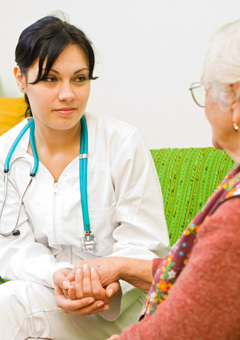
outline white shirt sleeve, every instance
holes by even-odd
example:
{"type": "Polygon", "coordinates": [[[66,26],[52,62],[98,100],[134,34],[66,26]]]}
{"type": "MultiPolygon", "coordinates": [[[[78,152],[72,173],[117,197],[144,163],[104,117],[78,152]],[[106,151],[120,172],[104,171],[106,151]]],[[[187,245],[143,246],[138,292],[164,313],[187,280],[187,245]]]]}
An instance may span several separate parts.
{"type": "MultiPolygon", "coordinates": [[[[117,203],[116,214],[116,218],[119,226],[114,230],[113,235],[115,242],[113,246],[113,253],[109,256],[121,256],[151,260],[155,257],[164,257],[170,249],[168,232],[164,214],[162,194],[155,167],[151,155],[138,131],[134,130],[126,139],[117,152],[114,149],[114,160],[112,164],[112,179],[114,184],[117,203]]],[[[143,293],[126,282],[120,281],[122,293],[115,298],[109,311],[103,312],[100,315],[111,322],[120,315],[143,293]]]]}
{"type": "Polygon", "coordinates": [[[138,131],[134,130],[132,134],[125,140],[114,160],[112,166],[112,178],[114,185],[117,204],[116,213],[116,218],[119,226],[114,230],[113,235],[116,242],[113,247],[113,256],[124,256],[134,258],[136,252],[136,258],[139,258],[139,253],[143,253],[141,258],[151,260],[155,257],[162,257],[166,255],[169,250],[169,240],[168,231],[164,214],[163,200],[160,186],[155,167],[151,155],[138,131]]]}

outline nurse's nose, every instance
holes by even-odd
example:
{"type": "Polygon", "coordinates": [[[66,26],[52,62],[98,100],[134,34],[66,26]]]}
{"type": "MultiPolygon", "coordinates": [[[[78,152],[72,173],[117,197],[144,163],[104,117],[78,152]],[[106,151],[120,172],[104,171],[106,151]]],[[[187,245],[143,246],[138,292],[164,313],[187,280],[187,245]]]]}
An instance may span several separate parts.
{"type": "Polygon", "coordinates": [[[71,86],[71,84],[67,83],[63,83],[60,88],[58,96],[60,101],[64,101],[68,102],[72,101],[75,97],[75,95],[71,86]]]}

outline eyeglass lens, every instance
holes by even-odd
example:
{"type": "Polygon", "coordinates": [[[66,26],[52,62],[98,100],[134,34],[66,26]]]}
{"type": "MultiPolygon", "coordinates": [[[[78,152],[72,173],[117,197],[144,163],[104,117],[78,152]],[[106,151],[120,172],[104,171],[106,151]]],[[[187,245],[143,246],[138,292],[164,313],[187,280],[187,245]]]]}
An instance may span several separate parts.
{"type": "Polygon", "coordinates": [[[203,84],[199,84],[199,86],[195,86],[191,89],[194,99],[199,106],[204,107],[205,105],[205,101],[206,93],[205,86],[203,84]]]}

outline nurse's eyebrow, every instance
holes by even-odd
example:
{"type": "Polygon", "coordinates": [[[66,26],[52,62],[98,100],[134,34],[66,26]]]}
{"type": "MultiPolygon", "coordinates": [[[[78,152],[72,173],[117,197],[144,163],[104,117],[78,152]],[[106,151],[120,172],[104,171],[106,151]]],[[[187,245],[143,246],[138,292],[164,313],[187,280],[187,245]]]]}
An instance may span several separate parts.
{"type": "MultiPolygon", "coordinates": [[[[75,72],[73,73],[76,74],[84,70],[90,70],[87,68],[83,68],[79,70],[78,70],[75,72]]],[[[50,71],[55,72],[53,73],[59,74],[59,72],[53,69],[50,69],[50,71]]],[[[41,69],[44,71],[45,69],[46,68],[41,69]]]]}
{"type": "Polygon", "coordinates": [[[75,74],[84,70],[90,70],[87,68],[83,68],[79,70],[73,73],[75,74]]]}

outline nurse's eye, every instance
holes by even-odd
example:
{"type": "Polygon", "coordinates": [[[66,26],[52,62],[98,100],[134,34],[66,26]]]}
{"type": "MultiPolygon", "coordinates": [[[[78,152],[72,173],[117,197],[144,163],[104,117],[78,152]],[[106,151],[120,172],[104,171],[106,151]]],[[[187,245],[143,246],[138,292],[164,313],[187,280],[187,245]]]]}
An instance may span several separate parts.
{"type": "Polygon", "coordinates": [[[58,80],[54,77],[49,76],[49,77],[46,78],[45,81],[51,83],[56,81],[58,80]]]}
{"type": "Polygon", "coordinates": [[[80,83],[81,83],[87,80],[87,77],[83,76],[80,76],[75,79],[75,80],[80,83]]]}

